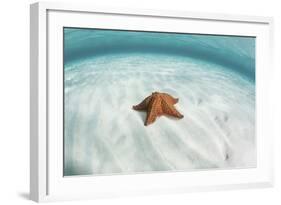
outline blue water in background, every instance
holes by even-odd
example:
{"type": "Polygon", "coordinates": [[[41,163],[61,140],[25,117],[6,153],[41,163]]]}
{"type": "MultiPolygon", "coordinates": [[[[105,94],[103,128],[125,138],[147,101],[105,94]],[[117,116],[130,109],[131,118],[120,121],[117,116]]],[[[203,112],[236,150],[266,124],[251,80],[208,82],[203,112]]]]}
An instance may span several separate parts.
{"type": "Polygon", "coordinates": [[[141,32],[107,30],[64,28],[64,62],[67,64],[73,61],[89,57],[97,56],[116,53],[161,53],[180,56],[186,56],[219,64],[242,74],[254,81],[255,79],[255,37],[224,36],[214,35],[177,34],[173,33],[141,32]]]}
{"type": "Polygon", "coordinates": [[[64,176],[162,171],[172,171],[221,168],[239,168],[252,167],[256,165],[255,129],[255,37],[184,34],[90,29],[64,28],[64,132],[64,176]],[[186,117],[178,121],[162,117],[149,127],[144,127],[145,113],[132,111],[131,107],[141,101],[153,91],[167,92],[180,99],[177,108],[186,117]]]}

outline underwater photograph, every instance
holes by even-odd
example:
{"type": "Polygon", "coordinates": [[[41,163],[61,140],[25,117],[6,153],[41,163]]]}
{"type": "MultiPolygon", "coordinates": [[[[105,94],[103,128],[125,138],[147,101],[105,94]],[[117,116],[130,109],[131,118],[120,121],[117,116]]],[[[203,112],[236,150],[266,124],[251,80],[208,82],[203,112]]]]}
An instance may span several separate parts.
{"type": "Polygon", "coordinates": [[[145,31],[113,30],[105,29],[64,27],[63,31],[64,115],[63,176],[128,174],[227,169],[239,169],[256,167],[257,161],[256,150],[255,115],[256,106],[255,91],[255,62],[256,38],[249,36],[237,36],[145,31]]]}

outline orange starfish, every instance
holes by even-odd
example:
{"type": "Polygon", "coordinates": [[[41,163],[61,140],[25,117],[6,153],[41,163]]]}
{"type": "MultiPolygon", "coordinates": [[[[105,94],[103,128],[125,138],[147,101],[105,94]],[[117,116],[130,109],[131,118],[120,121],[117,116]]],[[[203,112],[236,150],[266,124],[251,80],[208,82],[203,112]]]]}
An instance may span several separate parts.
{"type": "Polygon", "coordinates": [[[142,111],[147,111],[147,115],[145,123],[145,127],[146,126],[154,122],[158,116],[167,115],[182,119],[181,118],[185,117],[175,109],[174,104],[178,103],[178,98],[174,98],[170,95],[166,93],[153,92],[151,96],[146,97],[140,104],[133,106],[134,111],[135,110],[142,111]]]}

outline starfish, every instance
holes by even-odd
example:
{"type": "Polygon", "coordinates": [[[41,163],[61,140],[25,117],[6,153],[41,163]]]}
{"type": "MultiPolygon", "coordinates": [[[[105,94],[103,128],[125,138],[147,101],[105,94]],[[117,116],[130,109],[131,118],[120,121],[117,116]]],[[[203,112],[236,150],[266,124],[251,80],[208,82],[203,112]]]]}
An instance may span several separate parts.
{"type": "Polygon", "coordinates": [[[168,94],[167,93],[153,92],[150,96],[146,97],[140,104],[133,106],[133,109],[139,111],[147,111],[147,115],[145,123],[145,127],[146,126],[154,122],[158,116],[166,115],[175,117],[180,119],[184,117],[184,116],[175,109],[174,104],[178,103],[179,98],[175,98],[168,94]]]}

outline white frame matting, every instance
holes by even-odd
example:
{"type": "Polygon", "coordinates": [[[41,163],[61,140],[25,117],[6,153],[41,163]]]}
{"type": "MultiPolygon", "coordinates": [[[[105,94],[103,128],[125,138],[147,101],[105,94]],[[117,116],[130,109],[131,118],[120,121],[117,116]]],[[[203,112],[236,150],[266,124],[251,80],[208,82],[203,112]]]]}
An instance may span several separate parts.
{"type": "Polygon", "coordinates": [[[171,193],[193,191],[200,191],[258,187],[269,187],[273,185],[273,147],[272,118],[269,109],[269,99],[268,95],[273,71],[272,61],[273,19],[268,17],[243,16],[172,11],[139,10],[127,9],[97,8],[93,5],[88,5],[65,3],[44,3],[31,4],[30,27],[30,50],[31,54],[30,63],[31,70],[30,75],[30,120],[30,198],[35,201],[48,201],[119,196],[161,193],[171,193]],[[133,30],[212,34],[251,36],[256,36],[256,125],[257,147],[257,167],[246,169],[218,170],[136,174],[124,175],[102,176],[63,177],[63,128],[63,99],[63,51],[63,27],[77,27],[133,30]]]}

